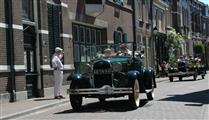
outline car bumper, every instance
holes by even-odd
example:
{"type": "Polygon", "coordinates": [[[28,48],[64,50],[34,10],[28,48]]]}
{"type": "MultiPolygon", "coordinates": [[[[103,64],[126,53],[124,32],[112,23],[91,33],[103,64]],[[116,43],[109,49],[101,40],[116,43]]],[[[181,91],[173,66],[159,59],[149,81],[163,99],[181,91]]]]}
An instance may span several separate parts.
{"type": "Polygon", "coordinates": [[[191,76],[196,74],[197,73],[193,71],[190,71],[186,72],[182,72],[170,73],[168,74],[169,78],[170,76],[174,77],[187,76],[191,76]]]}
{"type": "Polygon", "coordinates": [[[72,94],[87,95],[91,95],[89,94],[94,95],[105,95],[120,94],[128,94],[132,93],[132,88],[114,88],[107,85],[105,86],[104,86],[100,88],[91,88],[87,89],[89,88],[83,89],[69,89],[68,88],[67,93],[72,95],[72,94]]]}

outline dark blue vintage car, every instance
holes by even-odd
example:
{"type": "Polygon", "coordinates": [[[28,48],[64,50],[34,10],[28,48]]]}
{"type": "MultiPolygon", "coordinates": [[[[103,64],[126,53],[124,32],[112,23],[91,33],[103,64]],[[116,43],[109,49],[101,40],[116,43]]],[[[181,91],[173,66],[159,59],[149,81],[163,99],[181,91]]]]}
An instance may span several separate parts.
{"type": "Polygon", "coordinates": [[[71,104],[73,110],[77,111],[81,110],[83,97],[90,98],[98,98],[100,102],[105,102],[105,99],[113,97],[120,97],[128,95],[128,100],[132,109],[138,108],[140,104],[140,93],[146,93],[148,100],[154,100],[154,88],[156,87],[155,74],[153,69],[149,67],[143,67],[143,58],[141,55],[135,56],[121,56],[113,55],[115,56],[102,57],[94,59],[89,63],[82,65],[82,72],[71,75],[68,79],[71,80],[71,84],[68,90],[69,95],[71,104]]]}

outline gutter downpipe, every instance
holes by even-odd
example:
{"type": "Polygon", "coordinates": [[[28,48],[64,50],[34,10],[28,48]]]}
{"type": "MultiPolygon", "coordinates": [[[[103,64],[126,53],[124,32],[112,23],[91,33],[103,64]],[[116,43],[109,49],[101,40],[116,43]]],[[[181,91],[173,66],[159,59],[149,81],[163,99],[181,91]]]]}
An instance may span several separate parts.
{"type": "MultiPolygon", "coordinates": [[[[38,97],[44,97],[44,92],[43,77],[43,69],[42,68],[38,68],[40,69],[40,82],[39,86],[40,84],[40,89],[38,91],[38,97]]],[[[39,33],[38,32],[39,48],[40,62],[39,66],[40,64],[40,66],[43,65],[43,60],[42,45],[42,35],[39,33]]],[[[38,22],[38,30],[42,29],[41,28],[41,1],[39,0],[37,0],[37,10],[38,14],[37,12],[38,22]]]]}
{"type": "Polygon", "coordinates": [[[150,0],[150,13],[151,27],[151,41],[153,41],[152,48],[153,48],[152,51],[153,49],[152,54],[153,52],[152,59],[152,64],[154,69],[155,65],[155,43],[154,39],[155,41],[153,34],[153,0],[150,0]]]}
{"type": "Polygon", "coordinates": [[[135,52],[137,48],[136,41],[136,23],[135,10],[135,0],[133,0],[132,6],[133,12],[132,18],[133,26],[133,59],[135,59],[135,52]]]}
{"type": "Polygon", "coordinates": [[[5,6],[6,10],[5,8],[6,21],[8,25],[7,33],[8,47],[7,45],[8,49],[8,60],[7,60],[10,65],[9,82],[10,82],[9,86],[10,85],[9,89],[10,97],[10,102],[15,102],[16,100],[16,88],[15,77],[14,58],[14,46],[13,29],[13,17],[12,4],[12,0],[5,0],[5,6]]]}

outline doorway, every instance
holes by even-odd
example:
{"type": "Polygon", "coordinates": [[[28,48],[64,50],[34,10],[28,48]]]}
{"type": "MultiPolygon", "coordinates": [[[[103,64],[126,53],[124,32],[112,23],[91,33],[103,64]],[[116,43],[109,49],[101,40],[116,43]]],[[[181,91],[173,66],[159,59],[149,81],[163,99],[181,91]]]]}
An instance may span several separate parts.
{"type": "Polygon", "coordinates": [[[32,26],[24,25],[24,30],[25,28],[24,35],[24,62],[26,69],[25,73],[26,79],[26,87],[28,98],[31,98],[36,97],[37,85],[37,79],[38,73],[37,75],[36,58],[36,45],[35,47],[36,39],[36,35],[34,26],[32,26]]]}

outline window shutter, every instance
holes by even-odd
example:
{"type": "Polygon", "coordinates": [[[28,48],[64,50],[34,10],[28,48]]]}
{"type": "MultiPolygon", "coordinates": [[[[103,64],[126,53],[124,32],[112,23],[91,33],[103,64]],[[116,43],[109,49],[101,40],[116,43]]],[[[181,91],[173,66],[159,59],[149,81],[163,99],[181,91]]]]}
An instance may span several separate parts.
{"type": "Polygon", "coordinates": [[[127,33],[124,33],[123,36],[123,43],[127,43],[128,42],[128,38],[127,33]]]}
{"type": "Polygon", "coordinates": [[[48,4],[48,23],[49,39],[49,52],[51,56],[54,52],[55,47],[60,47],[60,26],[59,17],[60,19],[59,12],[59,7],[57,6],[53,6],[55,5],[48,4]]]}
{"type": "Polygon", "coordinates": [[[116,44],[120,43],[119,38],[119,33],[116,31],[114,31],[114,44],[116,44]]]}
{"type": "Polygon", "coordinates": [[[59,16],[59,7],[57,6],[53,6],[53,10],[54,14],[53,17],[53,21],[54,25],[53,23],[54,32],[53,30],[54,34],[54,41],[55,47],[61,47],[60,44],[60,32],[59,27],[60,29],[59,25],[60,27],[59,16]]]}
{"type": "Polygon", "coordinates": [[[49,4],[48,5],[48,24],[49,38],[49,49],[50,57],[54,52],[54,48],[55,44],[54,46],[54,42],[53,35],[54,37],[53,32],[53,18],[52,20],[53,12],[53,5],[49,4]]]}

